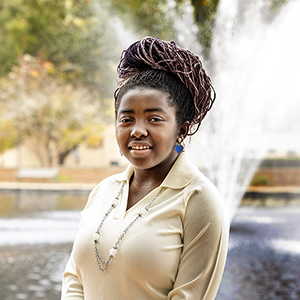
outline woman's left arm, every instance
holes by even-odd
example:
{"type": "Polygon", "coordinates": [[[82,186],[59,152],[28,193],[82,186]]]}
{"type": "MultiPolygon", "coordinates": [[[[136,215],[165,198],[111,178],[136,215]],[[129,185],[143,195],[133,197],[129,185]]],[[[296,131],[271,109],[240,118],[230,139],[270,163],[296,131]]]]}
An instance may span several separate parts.
{"type": "Polygon", "coordinates": [[[214,187],[209,185],[198,191],[194,191],[187,195],[187,204],[186,211],[183,223],[183,251],[181,255],[179,267],[173,289],[168,296],[167,300],[180,300],[178,299],[193,300],[197,299],[204,300],[211,300],[215,299],[221,280],[225,265],[227,253],[229,229],[229,223],[225,214],[219,193],[214,187]]]}
{"type": "Polygon", "coordinates": [[[61,296],[61,300],[84,300],[84,294],[83,287],[77,275],[75,263],[73,257],[73,251],[70,256],[66,267],[63,275],[62,288],[61,296]]]}

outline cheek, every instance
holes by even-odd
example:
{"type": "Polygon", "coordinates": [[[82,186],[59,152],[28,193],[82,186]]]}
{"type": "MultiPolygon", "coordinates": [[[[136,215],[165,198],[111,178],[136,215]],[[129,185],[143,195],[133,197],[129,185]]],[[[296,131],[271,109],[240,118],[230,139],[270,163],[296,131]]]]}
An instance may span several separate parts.
{"type": "Polygon", "coordinates": [[[124,134],[122,134],[122,132],[117,126],[116,124],[116,128],[115,133],[117,143],[120,148],[123,144],[123,142],[122,142],[124,139],[124,134]]]}
{"type": "Polygon", "coordinates": [[[166,133],[168,134],[160,135],[157,139],[157,143],[158,143],[160,148],[164,148],[166,152],[169,149],[174,147],[176,143],[177,135],[172,133],[171,131],[169,132],[166,133]]]}
{"type": "Polygon", "coordinates": [[[130,136],[130,130],[126,128],[122,128],[121,126],[116,126],[116,140],[119,147],[122,152],[126,152],[127,147],[128,143],[128,140],[130,136]]]}

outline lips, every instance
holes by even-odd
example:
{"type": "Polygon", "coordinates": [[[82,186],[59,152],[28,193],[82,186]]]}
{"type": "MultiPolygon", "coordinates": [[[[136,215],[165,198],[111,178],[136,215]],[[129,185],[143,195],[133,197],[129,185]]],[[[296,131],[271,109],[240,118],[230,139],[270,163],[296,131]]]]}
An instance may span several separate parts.
{"type": "Polygon", "coordinates": [[[145,150],[152,149],[153,147],[150,143],[146,142],[136,141],[132,142],[131,141],[128,145],[128,149],[131,150],[145,150]]]}
{"type": "Polygon", "coordinates": [[[139,146],[138,145],[136,146],[132,146],[128,148],[131,150],[143,150],[150,149],[153,147],[147,146],[141,146],[143,145],[139,146]]]}
{"type": "Polygon", "coordinates": [[[129,143],[128,148],[132,156],[141,158],[142,157],[146,156],[152,151],[153,147],[154,146],[150,146],[152,145],[148,143],[144,143],[138,142],[140,143],[134,142],[136,143],[129,143]]]}

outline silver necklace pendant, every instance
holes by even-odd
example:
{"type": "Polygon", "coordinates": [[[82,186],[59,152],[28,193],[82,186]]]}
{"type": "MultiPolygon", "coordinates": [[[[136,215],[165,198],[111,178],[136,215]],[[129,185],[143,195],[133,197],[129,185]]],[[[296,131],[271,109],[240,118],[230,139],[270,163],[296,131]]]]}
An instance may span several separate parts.
{"type": "Polygon", "coordinates": [[[97,229],[93,235],[93,239],[95,255],[99,269],[104,272],[113,258],[116,254],[120,243],[129,229],[137,220],[145,215],[148,211],[150,207],[155,201],[163,191],[164,189],[163,187],[159,190],[155,197],[145,206],[125,228],[120,234],[117,240],[109,251],[108,259],[104,260],[100,255],[98,248],[98,244],[100,243],[101,237],[100,233],[103,225],[105,221],[113,209],[117,207],[119,200],[121,194],[125,185],[125,180],[121,186],[113,202],[101,220],[99,225],[97,229]]]}

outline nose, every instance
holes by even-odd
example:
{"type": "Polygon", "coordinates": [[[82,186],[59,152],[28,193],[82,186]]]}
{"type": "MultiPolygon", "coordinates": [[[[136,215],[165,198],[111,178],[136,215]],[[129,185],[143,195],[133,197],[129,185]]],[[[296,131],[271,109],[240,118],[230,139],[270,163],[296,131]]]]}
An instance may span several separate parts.
{"type": "Polygon", "coordinates": [[[131,131],[130,136],[136,138],[146,137],[148,134],[148,132],[146,128],[145,129],[145,125],[137,122],[133,127],[131,131]]]}

